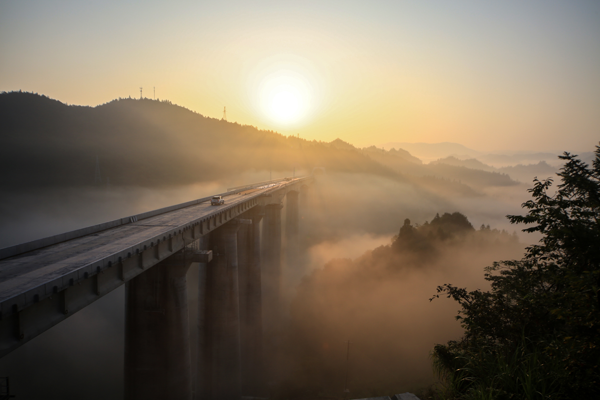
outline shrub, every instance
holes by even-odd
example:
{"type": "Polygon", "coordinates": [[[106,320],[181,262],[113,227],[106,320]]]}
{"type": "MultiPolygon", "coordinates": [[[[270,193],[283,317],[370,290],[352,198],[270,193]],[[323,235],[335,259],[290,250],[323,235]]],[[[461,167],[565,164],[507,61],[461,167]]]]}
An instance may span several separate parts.
{"type": "Polygon", "coordinates": [[[523,231],[542,233],[539,244],[530,246],[521,260],[501,261],[486,269],[485,279],[491,282],[491,291],[471,291],[448,284],[438,287],[438,293],[433,298],[444,295],[457,301],[461,308],[457,317],[466,331],[461,341],[436,346],[432,353],[435,369],[446,384],[443,397],[467,399],[540,399],[591,398],[600,394],[600,218],[600,146],[596,146],[596,158],[591,167],[568,152],[559,157],[566,161],[558,175],[561,181],[555,193],[551,194],[552,178],[545,181],[534,180],[534,186],[530,191],[533,198],[522,205],[529,212],[524,216],[507,216],[511,222],[531,225],[523,231]]]}

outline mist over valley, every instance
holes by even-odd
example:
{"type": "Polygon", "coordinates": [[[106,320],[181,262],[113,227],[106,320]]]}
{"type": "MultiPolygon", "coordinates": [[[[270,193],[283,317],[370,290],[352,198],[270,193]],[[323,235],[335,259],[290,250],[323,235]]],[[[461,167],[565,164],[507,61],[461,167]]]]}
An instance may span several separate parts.
{"type": "Polygon", "coordinates": [[[600,24],[600,1],[530,0],[526,2],[420,1],[325,1],[128,2],[67,0],[58,2],[16,1],[0,3],[0,94],[0,399],[125,400],[575,400],[600,398],[600,24]]]}
{"type": "MultiPolygon", "coordinates": [[[[474,159],[461,160],[438,149],[439,160],[426,163],[404,149],[358,148],[340,139],[328,143],[307,140],[206,117],[170,103],[150,100],[120,99],[95,108],[64,105],[58,101],[30,93],[4,93],[0,95],[3,158],[0,246],[4,247],[223,192],[238,185],[313,173],[313,167],[324,167],[300,212],[299,257],[284,260],[285,327],[277,340],[280,346],[268,361],[274,394],[288,398],[319,393],[334,396],[343,384],[346,342],[351,342],[350,387],[355,397],[422,389],[435,382],[428,355],[434,344],[459,339],[463,331],[454,318],[457,306],[449,302],[428,302],[437,286],[449,281],[466,287],[486,289],[490,286],[483,278],[483,268],[498,260],[521,258],[525,244],[538,240],[517,231],[504,216],[519,213],[530,183],[522,184],[509,173],[517,170],[519,179],[536,173],[541,179],[552,175],[553,167],[545,163],[497,168],[474,159]]],[[[0,360],[0,370],[12,376],[11,383],[21,395],[33,398],[58,390],[63,398],[76,398],[85,387],[90,398],[122,397],[124,294],[122,287],[0,360]],[[33,388],[25,384],[28,375],[43,376],[33,388]],[[100,383],[96,378],[98,368],[113,371],[100,383]],[[80,383],[65,389],[62,376],[80,383]],[[81,347],[66,338],[81,338],[81,347]],[[55,357],[54,353],[69,352],[69,357],[55,357]],[[103,346],[85,346],[91,342],[102,342],[103,346]],[[50,363],[55,374],[45,371],[50,363]]],[[[197,270],[189,271],[188,288],[192,300],[197,298],[197,270]]]]}

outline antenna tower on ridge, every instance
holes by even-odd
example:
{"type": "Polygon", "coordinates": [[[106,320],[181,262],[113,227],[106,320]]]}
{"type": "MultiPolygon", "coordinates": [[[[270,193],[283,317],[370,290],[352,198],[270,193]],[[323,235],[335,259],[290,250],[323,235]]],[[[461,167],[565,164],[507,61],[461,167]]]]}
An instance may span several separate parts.
{"type": "Polygon", "coordinates": [[[226,107],[224,107],[223,115],[222,120],[227,121],[226,111],[226,107]]]}
{"type": "Polygon", "coordinates": [[[153,93],[154,101],[156,99],[155,94],[155,87],[153,87],[153,93]]]}
{"type": "Polygon", "coordinates": [[[144,88],[140,87],[140,99],[142,99],[142,89],[144,88]]]}

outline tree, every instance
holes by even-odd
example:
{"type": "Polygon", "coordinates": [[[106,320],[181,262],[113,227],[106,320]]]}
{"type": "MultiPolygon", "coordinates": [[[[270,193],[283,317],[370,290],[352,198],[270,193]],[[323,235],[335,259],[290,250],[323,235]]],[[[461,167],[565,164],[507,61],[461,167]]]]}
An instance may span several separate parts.
{"type": "Polygon", "coordinates": [[[531,225],[523,231],[542,233],[542,238],[538,244],[530,246],[521,260],[501,261],[486,269],[485,279],[491,283],[490,291],[471,291],[448,284],[438,287],[438,294],[431,299],[444,294],[458,302],[461,308],[457,317],[466,331],[461,341],[436,346],[433,352],[434,365],[447,384],[445,396],[449,398],[480,398],[484,392],[490,398],[589,398],[600,393],[600,237],[600,146],[596,146],[596,156],[591,167],[566,151],[560,158],[566,162],[558,174],[561,180],[556,192],[552,193],[553,180],[533,180],[532,199],[522,205],[527,211],[526,216],[508,215],[510,222],[531,225]]]}

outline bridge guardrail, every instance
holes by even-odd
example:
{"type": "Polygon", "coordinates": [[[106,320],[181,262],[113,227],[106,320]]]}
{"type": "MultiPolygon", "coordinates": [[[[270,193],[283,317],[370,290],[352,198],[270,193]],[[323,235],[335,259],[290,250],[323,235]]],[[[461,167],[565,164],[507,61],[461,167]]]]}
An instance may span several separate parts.
{"type": "MultiPolygon", "coordinates": [[[[138,214],[99,224],[43,238],[0,249],[0,260],[31,251],[36,250],[56,244],[113,228],[169,212],[199,204],[209,201],[214,195],[206,197],[138,214]]],[[[280,182],[293,182],[308,177],[299,177],[290,181],[286,181],[287,178],[265,182],[261,182],[234,188],[228,188],[228,191],[217,195],[225,196],[235,194],[245,190],[270,183],[280,182]]]]}

